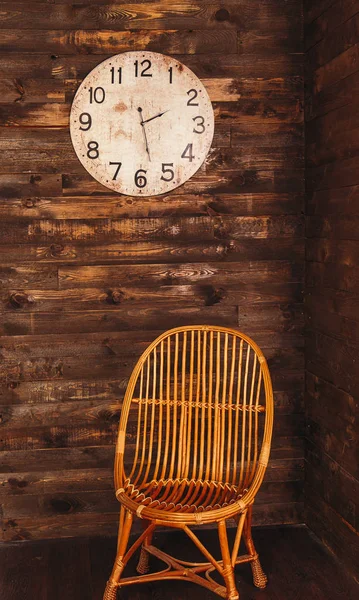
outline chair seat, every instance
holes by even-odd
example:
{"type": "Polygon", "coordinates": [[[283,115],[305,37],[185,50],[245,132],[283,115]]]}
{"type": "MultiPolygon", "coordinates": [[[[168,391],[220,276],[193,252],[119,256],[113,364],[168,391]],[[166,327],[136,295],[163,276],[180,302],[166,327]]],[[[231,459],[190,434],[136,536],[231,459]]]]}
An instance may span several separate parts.
{"type": "Polygon", "coordinates": [[[127,479],[123,488],[117,492],[123,493],[133,501],[147,508],[161,510],[173,513],[194,513],[219,509],[230,505],[241,498],[247,490],[245,489],[240,490],[237,486],[228,483],[224,483],[216,481],[177,478],[156,481],[152,480],[144,485],[135,485],[127,479]]]}

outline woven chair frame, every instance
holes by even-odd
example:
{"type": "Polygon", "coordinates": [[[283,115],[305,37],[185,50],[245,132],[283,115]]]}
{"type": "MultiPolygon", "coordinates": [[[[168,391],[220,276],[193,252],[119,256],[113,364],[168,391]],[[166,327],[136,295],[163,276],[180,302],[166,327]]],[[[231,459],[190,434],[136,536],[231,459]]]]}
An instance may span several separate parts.
{"type": "Polygon", "coordinates": [[[120,503],[120,511],[117,553],[112,572],[105,589],[104,600],[116,600],[118,588],[131,584],[166,579],[190,580],[225,598],[235,600],[239,598],[233,571],[237,563],[251,563],[254,585],[264,588],[268,580],[261,567],[251,534],[253,502],[262,482],[269,459],[273,422],[273,391],[268,367],[263,353],[251,338],[233,329],[216,326],[199,325],[175,328],[163,333],[147,347],[134,368],[128,384],[123,403],[116,447],[114,475],[116,496],[120,503]],[[184,531],[205,557],[206,563],[192,563],[175,558],[152,545],[152,536],[156,527],[170,527],[184,531]],[[217,523],[221,557],[218,561],[204,546],[191,527],[217,523]],[[137,577],[123,577],[124,568],[135,551],[141,547],[137,577]],[[144,531],[128,549],[128,543],[135,515],[143,521],[144,531]],[[167,566],[161,572],[149,573],[149,554],[161,559],[167,566]],[[235,519],[237,526],[233,548],[229,548],[226,525],[227,519],[235,519]],[[215,569],[222,575],[225,585],[220,585],[210,576],[215,569]],[[247,554],[238,556],[241,539],[245,542],[247,554]]]}

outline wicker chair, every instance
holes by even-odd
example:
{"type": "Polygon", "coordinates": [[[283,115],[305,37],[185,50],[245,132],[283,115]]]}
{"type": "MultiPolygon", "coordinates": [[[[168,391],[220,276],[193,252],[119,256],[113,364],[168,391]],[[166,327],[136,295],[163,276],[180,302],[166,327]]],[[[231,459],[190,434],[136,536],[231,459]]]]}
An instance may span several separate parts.
{"type": "Polygon", "coordinates": [[[119,586],[164,579],[184,579],[197,583],[224,598],[234,600],[239,598],[234,576],[234,566],[240,563],[250,562],[255,586],[264,588],[268,581],[261,567],[251,534],[252,506],[265,472],[269,457],[273,420],[273,394],[267,363],[260,349],[249,337],[232,329],[214,326],[188,326],[169,330],[157,338],[144,352],[135,366],[126,391],[121,416],[116,450],[115,469],[116,496],[121,505],[117,554],[112,572],[104,594],[104,600],[115,600],[119,586]],[[206,558],[206,563],[191,563],[171,556],[152,545],[152,536],[156,526],[182,529],[206,558]],[[221,559],[217,561],[200,541],[191,527],[217,522],[221,559]],[[137,569],[139,576],[122,578],[123,570],[129,559],[142,545],[137,569]],[[134,516],[143,520],[144,531],[128,550],[128,543],[134,516]],[[164,561],[168,568],[153,574],[148,574],[150,554],[164,561]],[[225,521],[235,519],[237,526],[235,540],[230,552],[225,521]],[[219,585],[210,575],[215,569],[223,576],[225,586],[219,585]],[[246,546],[247,554],[237,556],[242,535],[246,546]]]}

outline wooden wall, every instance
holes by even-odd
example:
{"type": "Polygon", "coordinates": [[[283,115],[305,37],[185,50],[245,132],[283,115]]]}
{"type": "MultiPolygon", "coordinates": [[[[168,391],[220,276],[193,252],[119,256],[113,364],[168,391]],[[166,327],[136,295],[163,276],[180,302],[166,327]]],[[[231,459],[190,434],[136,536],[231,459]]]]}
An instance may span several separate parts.
{"type": "Polygon", "coordinates": [[[116,532],[118,505],[112,489],[112,463],[119,412],[126,382],[139,353],[161,331],[180,324],[215,323],[237,327],[253,336],[265,351],[273,375],[276,401],[275,431],[271,463],[258,502],[256,523],[301,523],[304,455],[302,291],[304,258],[303,223],[304,180],[303,145],[302,9],[300,0],[143,1],[107,5],[99,0],[85,0],[76,4],[67,0],[15,0],[1,3],[0,126],[0,236],[1,270],[0,415],[2,536],[6,540],[116,532]],[[146,49],[175,55],[204,80],[214,104],[216,127],[213,149],[204,168],[192,180],[168,196],[138,200],[112,194],[89,177],[77,160],[70,143],[68,122],[71,99],[81,79],[99,62],[112,54],[133,49],[146,49]]]}
{"type": "Polygon", "coordinates": [[[359,570],[359,475],[358,446],[359,439],[358,418],[359,380],[359,93],[359,1],[324,1],[307,2],[305,38],[307,53],[308,84],[306,108],[307,204],[307,279],[306,302],[308,321],[306,405],[308,424],[308,437],[306,475],[307,523],[322,540],[345,562],[347,567],[358,576],[359,570]]]}

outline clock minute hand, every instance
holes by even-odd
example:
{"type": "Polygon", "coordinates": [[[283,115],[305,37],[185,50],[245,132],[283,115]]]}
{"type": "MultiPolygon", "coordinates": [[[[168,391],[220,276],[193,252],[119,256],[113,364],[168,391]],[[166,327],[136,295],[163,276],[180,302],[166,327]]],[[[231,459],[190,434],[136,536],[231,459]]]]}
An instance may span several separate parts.
{"type": "Polygon", "coordinates": [[[144,125],[144,124],[149,122],[159,117],[160,117],[166,113],[170,111],[169,110],[165,110],[167,111],[164,111],[146,120],[142,121],[142,125],[144,125]]]}
{"type": "Polygon", "coordinates": [[[149,161],[151,161],[148,144],[147,136],[146,131],[144,126],[144,122],[142,114],[142,108],[139,107],[138,110],[141,120],[141,124],[143,131],[144,135],[145,145],[146,151],[148,155],[149,161]]]}

